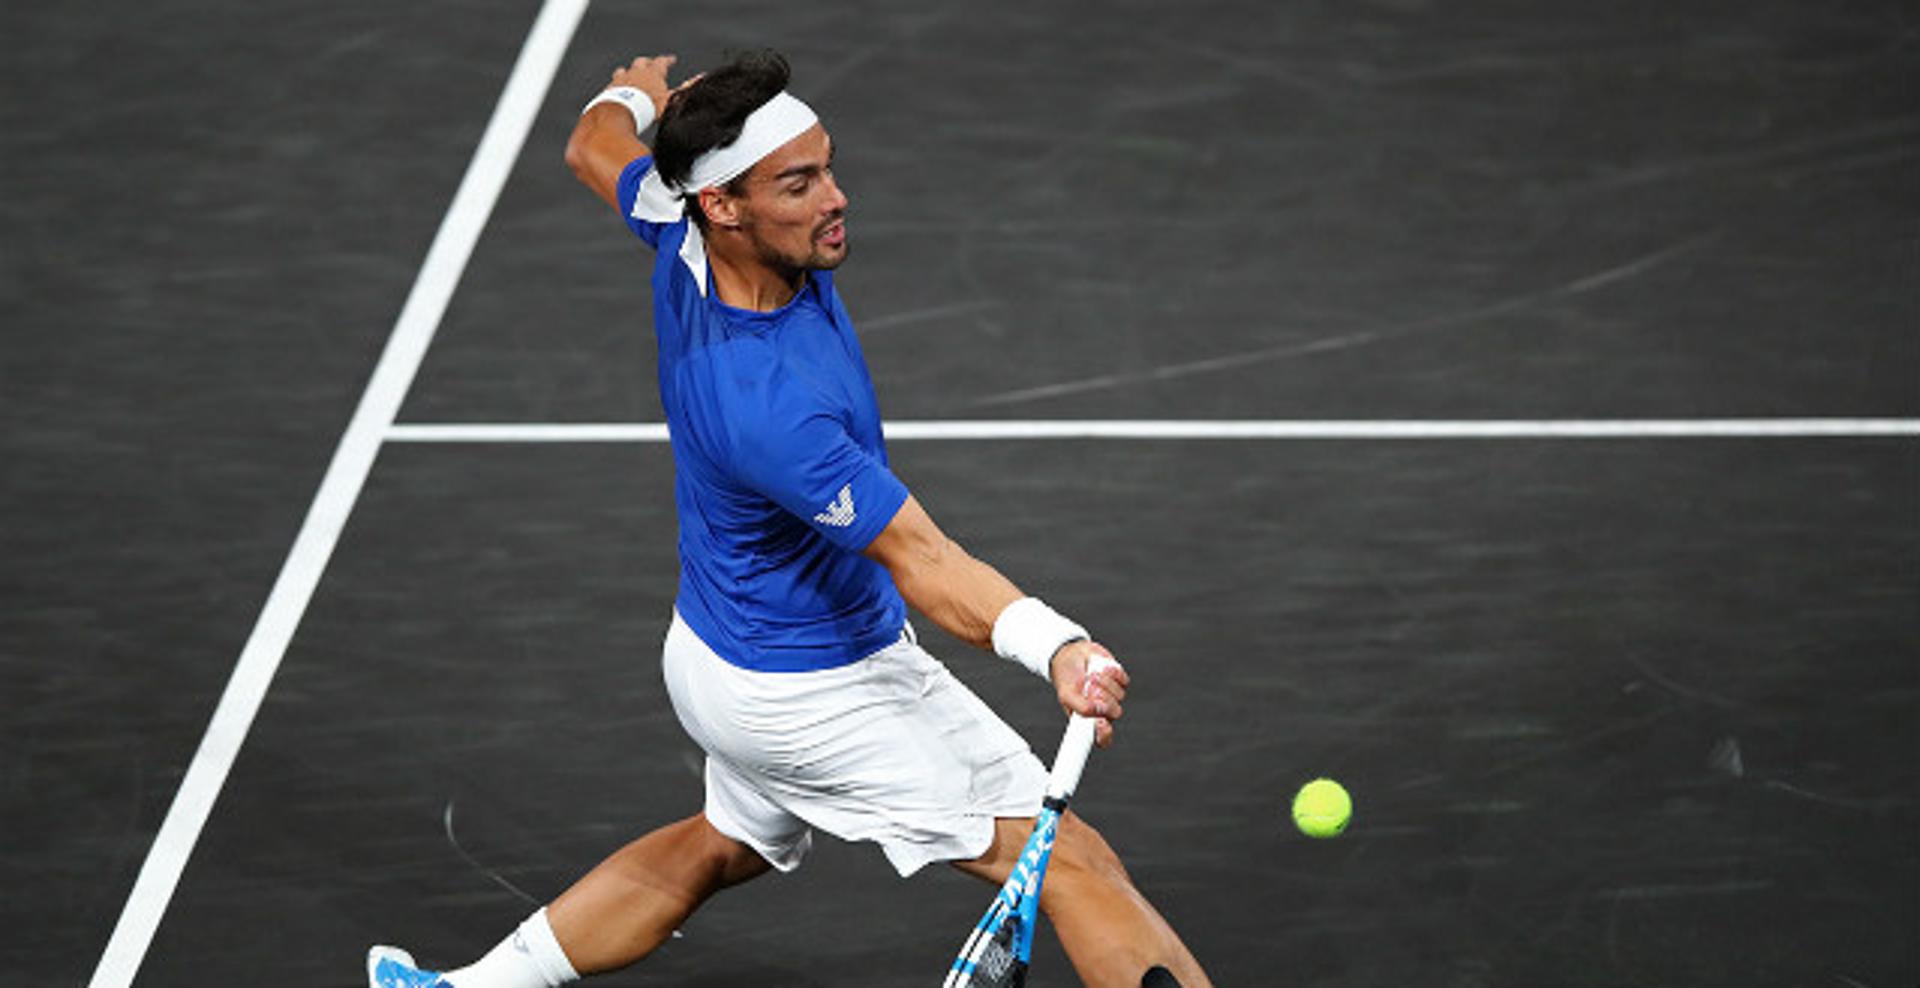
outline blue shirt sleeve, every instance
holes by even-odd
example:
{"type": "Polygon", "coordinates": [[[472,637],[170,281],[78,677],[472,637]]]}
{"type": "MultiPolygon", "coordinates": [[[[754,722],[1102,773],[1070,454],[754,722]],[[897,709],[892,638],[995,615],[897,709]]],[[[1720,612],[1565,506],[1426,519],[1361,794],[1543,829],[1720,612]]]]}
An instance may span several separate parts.
{"type": "Polygon", "coordinates": [[[653,169],[653,158],[649,155],[644,155],[633,160],[622,170],[617,183],[617,200],[624,219],[636,236],[657,250],[663,231],[676,224],[664,224],[635,217],[635,201],[639,194],[642,180],[653,169]]]}
{"type": "Polygon", "coordinates": [[[776,372],[772,375],[737,381],[739,406],[731,419],[732,468],[741,481],[776,503],[838,547],[855,553],[864,550],[895,516],[908,497],[907,487],[876,457],[851,437],[842,418],[801,379],[776,372]]]}

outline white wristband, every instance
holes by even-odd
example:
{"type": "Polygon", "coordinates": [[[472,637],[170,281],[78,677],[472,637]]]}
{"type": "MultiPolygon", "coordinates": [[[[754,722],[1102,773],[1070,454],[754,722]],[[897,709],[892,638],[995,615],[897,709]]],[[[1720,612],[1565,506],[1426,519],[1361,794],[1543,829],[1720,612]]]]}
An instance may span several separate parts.
{"type": "Polygon", "coordinates": [[[1002,657],[1020,664],[1044,679],[1051,681],[1051,658],[1063,644],[1090,638],[1085,628],[1062,616],[1036,597],[1025,597],[1007,606],[996,619],[992,632],[992,641],[995,652],[1002,657]]]}
{"type": "Polygon", "coordinates": [[[586,104],[581,111],[582,115],[602,103],[618,103],[627,109],[634,119],[636,135],[642,133],[655,117],[655,109],[652,99],[636,87],[626,86],[615,86],[602,91],[586,104]]]}

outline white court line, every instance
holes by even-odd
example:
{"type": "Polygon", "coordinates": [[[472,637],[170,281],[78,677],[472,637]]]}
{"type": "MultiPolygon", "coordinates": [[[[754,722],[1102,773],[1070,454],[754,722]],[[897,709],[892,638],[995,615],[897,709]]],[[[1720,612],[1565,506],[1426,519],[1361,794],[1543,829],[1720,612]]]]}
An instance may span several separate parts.
{"type": "Polygon", "coordinates": [[[150,850],[89,985],[93,988],[124,988],[133,982],[193,849],[364,484],[386,434],[401,405],[587,5],[587,0],[547,0],[537,17],[355,413],[341,439],[296,540],[252,632],[150,850]]]}
{"type": "MultiPolygon", "coordinates": [[[[1276,439],[1295,440],[1562,439],[1591,438],[1749,438],[1920,437],[1920,419],[1882,418],[1782,418],[1778,419],[1442,420],[1210,420],[894,421],[884,424],[888,440],[1122,439],[1143,440],[1276,439]]],[[[583,423],[579,424],[395,424],[387,432],[388,441],[415,443],[508,443],[663,442],[669,437],[662,423],[583,423]]]]}

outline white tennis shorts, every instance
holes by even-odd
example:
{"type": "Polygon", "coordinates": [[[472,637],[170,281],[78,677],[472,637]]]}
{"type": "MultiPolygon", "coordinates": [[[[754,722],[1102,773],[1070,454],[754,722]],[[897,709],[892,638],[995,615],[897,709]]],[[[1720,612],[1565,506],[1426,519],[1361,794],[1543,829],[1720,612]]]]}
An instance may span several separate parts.
{"type": "Polygon", "coordinates": [[[995,817],[1032,817],[1039,811],[1046,784],[1046,770],[1023,739],[906,632],[899,642],[844,667],[810,672],[758,672],[731,665],[706,645],[676,613],[664,645],[662,671],[681,725],[705,751],[705,814],[716,830],[753,848],[781,871],[796,869],[811,846],[813,827],[847,840],[876,842],[903,877],[931,862],[974,859],[992,843],[995,817]]]}

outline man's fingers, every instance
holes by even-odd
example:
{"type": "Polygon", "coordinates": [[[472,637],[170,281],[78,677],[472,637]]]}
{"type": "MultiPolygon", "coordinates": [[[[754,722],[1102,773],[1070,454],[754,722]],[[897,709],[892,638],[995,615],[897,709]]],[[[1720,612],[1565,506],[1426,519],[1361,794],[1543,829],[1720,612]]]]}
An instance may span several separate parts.
{"type": "Polygon", "coordinates": [[[1090,662],[1083,673],[1081,687],[1083,693],[1103,692],[1117,700],[1125,699],[1130,679],[1124,669],[1105,649],[1095,645],[1094,654],[1109,661],[1104,662],[1090,662]]]}
{"type": "Polygon", "coordinates": [[[616,79],[625,76],[631,79],[637,77],[656,77],[664,87],[666,74],[677,61],[677,55],[668,54],[657,56],[638,56],[624,66],[617,67],[613,74],[616,79]]]}
{"type": "Polygon", "coordinates": [[[1093,716],[1111,720],[1118,719],[1122,713],[1122,706],[1119,697],[1101,688],[1082,690],[1077,703],[1072,704],[1069,708],[1086,716],[1093,716]]]}
{"type": "Polygon", "coordinates": [[[1063,649],[1065,668],[1057,671],[1064,677],[1075,661],[1080,665],[1078,679],[1071,688],[1060,682],[1060,698],[1063,706],[1070,712],[1097,719],[1095,740],[1103,747],[1111,740],[1113,727],[1111,723],[1123,715],[1122,701],[1126,698],[1130,677],[1106,648],[1095,642],[1083,642],[1076,646],[1067,646],[1082,650],[1077,654],[1063,649]]]}

